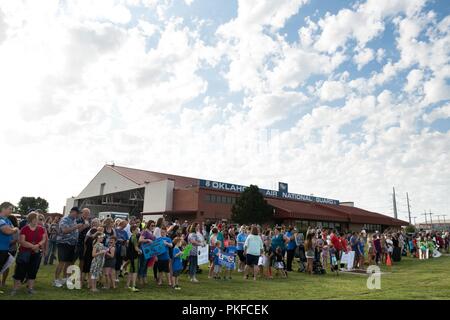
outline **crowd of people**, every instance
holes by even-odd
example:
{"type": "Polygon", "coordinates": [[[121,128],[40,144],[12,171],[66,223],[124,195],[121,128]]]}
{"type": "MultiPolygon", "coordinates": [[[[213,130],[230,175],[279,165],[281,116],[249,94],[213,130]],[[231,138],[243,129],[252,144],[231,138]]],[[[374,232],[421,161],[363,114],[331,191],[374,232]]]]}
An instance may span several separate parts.
{"type": "Polygon", "coordinates": [[[271,279],[275,277],[287,278],[289,273],[293,271],[293,262],[297,258],[299,271],[310,274],[339,271],[341,254],[354,251],[354,268],[364,269],[366,265],[379,264],[391,265],[407,255],[421,259],[432,258],[436,250],[449,252],[449,232],[420,232],[408,235],[404,230],[386,230],[382,232],[339,232],[333,229],[308,228],[304,233],[292,226],[269,226],[228,224],[224,222],[182,223],[177,220],[169,222],[162,218],[145,222],[133,217],[127,220],[107,218],[103,220],[92,218],[89,208],[79,209],[75,206],[67,216],[50,218],[37,210],[32,210],[20,224],[12,214],[12,206],[2,203],[0,215],[0,256],[1,288],[5,286],[12,260],[15,260],[11,294],[15,295],[24,283],[29,294],[35,294],[34,285],[41,264],[52,265],[57,261],[54,276],[53,287],[60,288],[67,284],[67,268],[77,262],[81,272],[81,286],[97,293],[100,285],[105,290],[117,288],[122,281],[130,291],[137,292],[148,284],[148,269],[152,270],[153,277],[158,286],[165,284],[176,290],[180,290],[179,279],[181,274],[187,273],[191,282],[199,282],[196,275],[202,271],[198,265],[198,248],[209,244],[209,264],[208,279],[232,280],[234,264],[223,264],[220,257],[224,252],[235,261],[237,271],[245,279],[252,277],[255,281],[260,277],[271,279]],[[158,239],[164,244],[165,250],[155,257],[145,257],[142,247],[158,239]]]}

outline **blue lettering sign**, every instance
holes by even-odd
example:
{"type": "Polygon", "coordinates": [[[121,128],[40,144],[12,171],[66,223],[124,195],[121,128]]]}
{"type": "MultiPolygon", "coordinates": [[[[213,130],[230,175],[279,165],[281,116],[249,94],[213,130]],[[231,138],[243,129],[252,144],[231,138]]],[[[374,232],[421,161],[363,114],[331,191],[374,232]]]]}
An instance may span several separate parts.
{"type": "Polygon", "coordinates": [[[142,244],[141,248],[143,252],[144,256],[147,260],[156,255],[164,254],[166,250],[167,250],[161,237],[157,239],[151,243],[142,244]]]}
{"type": "MultiPolygon", "coordinates": [[[[299,194],[291,193],[287,191],[288,187],[286,183],[279,183],[279,191],[273,190],[260,189],[261,194],[265,197],[269,197],[287,199],[298,201],[315,202],[319,203],[328,204],[338,205],[340,201],[331,199],[299,194]]],[[[205,180],[199,180],[199,186],[203,188],[213,189],[225,191],[238,192],[240,193],[244,191],[246,187],[241,185],[230,184],[222,182],[213,181],[205,180]]]]}
{"type": "Polygon", "coordinates": [[[235,267],[235,258],[234,254],[220,253],[219,254],[219,264],[229,269],[233,270],[235,267]]]}

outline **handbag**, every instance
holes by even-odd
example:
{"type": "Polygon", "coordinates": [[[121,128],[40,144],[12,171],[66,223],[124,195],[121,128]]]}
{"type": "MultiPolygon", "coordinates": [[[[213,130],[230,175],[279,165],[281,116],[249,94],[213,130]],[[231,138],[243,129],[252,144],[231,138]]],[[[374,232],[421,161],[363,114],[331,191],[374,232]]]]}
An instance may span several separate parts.
{"type": "Polygon", "coordinates": [[[127,256],[127,246],[123,244],[121,246],[120,255],[122,258],[126,258],[127,256]]]}
{"type": "MultiPolygon", "coordinates": [[[[16,261],[19,264],[28,264],[30,261],[32,252],[30,251],[24,251],[20,252],[20,250],[17,256],[16,261]]],[[[32,242],[33,246],[34,245],[37,237],[38,235],[38,227],[36,227],[33,237],[32,242]]]]}

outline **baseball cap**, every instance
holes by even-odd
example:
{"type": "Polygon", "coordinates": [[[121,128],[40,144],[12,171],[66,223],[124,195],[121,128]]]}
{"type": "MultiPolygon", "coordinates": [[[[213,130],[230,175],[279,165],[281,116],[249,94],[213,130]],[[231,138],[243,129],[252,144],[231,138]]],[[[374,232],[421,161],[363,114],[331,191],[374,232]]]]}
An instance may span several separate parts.
{"type": "Polygon", "coordinates": [[[80,211],[78,207],[74,207],[69,211],[73,212],[71,211],[77,211],[75,212],[80,213],[80,211]]]}

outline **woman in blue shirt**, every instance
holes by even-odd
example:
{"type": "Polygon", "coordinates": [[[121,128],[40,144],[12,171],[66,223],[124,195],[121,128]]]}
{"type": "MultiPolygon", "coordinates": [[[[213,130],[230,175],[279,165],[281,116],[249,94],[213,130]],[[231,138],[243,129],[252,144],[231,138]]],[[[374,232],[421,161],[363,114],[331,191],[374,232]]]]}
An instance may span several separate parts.
{"type": "Polygon", "coordinates": [[[296,243],[292,226],[289,226],[288,230],[285,234],[285,237],[290,240],[289,241],[287,245],[287,261],[286,270],[288,271],[292,271],[292,263],[295,255],[296,243]]]}
{"type": "MultiPolygon", "coordinates": [[[[0,271],[9,259],[9,254],[10,244],[12,240],[14,234],[18,232],[18,228],[13,226],[11,222],[8,217],[12,212],[12,205],[8,203],[2,203],[0,206],[1,213],[0,211],[0,271]]],[[[0,293],[4,293],[1,290],[0,293]]]]}
{"type": "Polygon", "coordinates": [[[244,254],[244,245],[248,235],[247,231],[245,226],[241,226],[239,232],[237,236],[237,254],[239,258],[238,272],[243,272],[243,271],[245,267],[245,262],[246,260],[244,254]]]}

